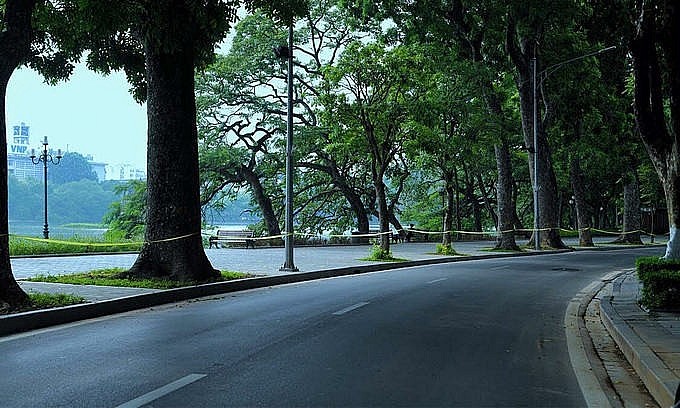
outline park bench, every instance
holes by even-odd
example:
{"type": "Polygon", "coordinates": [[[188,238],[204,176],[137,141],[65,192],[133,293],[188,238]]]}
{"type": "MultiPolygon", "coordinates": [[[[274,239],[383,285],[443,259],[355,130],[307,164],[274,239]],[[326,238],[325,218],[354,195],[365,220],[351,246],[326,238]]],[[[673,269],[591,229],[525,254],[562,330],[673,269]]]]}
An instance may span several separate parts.
{"type": "Polygon", "coordinates": [[[254,232],[250,230],[222,230],[218,229],[215,235],[209,237],[209,248],[213,247],[218,248],[218,243],[235,244],[245,244],[246,248],[250,247],[254,248],[254,232]]]}
{"type": "MultiPolygon", "coordinates": [[[[378,229],[371,229],[370,231],[369,229],[369,234],[376,234],[376,236],[372,237],[371,238],[371,242],[375,243],[376,244],[380,243],[380,230],[378,229]]],[[[387,235],[389,240],[394,241],[396,244],[397,240],[395,239],[395,235],[398,236],[398,234],[392,231],[391,230],[387,235]]]]}

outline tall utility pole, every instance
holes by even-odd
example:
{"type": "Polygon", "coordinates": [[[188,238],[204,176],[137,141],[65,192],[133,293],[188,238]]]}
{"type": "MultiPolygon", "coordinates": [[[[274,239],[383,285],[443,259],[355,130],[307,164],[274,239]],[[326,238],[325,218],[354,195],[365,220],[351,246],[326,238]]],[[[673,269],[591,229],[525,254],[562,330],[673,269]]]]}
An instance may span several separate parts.
{"type": "Polygon", "coordinates": [[[533,152],[534,162],[533,171],[534,181],[533,185],[534,201],[534,228],[535,250],[541,250],[540,238],[539,205],[539,193],[540,185],[538,181],[539,173],[538,127],[538,101],[537,90],[543,83],[549,75],[565,65],[591,56],[595,56],[607,51],[615,49],[615,46],[611,46],[590,53],[572,58],[552,65],[537,73],[537,67],[536,52],[534,49],[534,56],[531,60],[532,64],[533,114],[533,152]]]}
{"type": "Polygon", "coordinates": [[[293,23],[291,22],[288,30],[287,65],[287,129],[286,152],[286,192],[285,215],[285,261],[279,271],[297,272],[298,268],[294,264],[294,237],[293,214],[293,178],[294,168],[293,145],[293,23]]]}
{"type": "Polygon", "coordinates": [[[534,230],[535,250],[541,250],[540,235],[539,209],[538,202],[538,191],[539,185],[538,180],[539,170],[538,139],[538,122],[537,91],[537,62],[534,50],[534,57],[532,58],[533,106],[533,150],[534,164],[533,168],[534,176],[533,190],[534,212],[534,230]]]}

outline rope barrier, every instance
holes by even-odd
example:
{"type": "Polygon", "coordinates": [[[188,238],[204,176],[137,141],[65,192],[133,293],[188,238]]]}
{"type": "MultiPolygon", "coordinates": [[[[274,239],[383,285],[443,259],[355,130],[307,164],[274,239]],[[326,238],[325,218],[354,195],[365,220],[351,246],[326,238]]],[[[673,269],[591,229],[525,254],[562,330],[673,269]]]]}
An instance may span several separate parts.
{"type": "MultiPolygon", "coordinates": [[[[533,233],[535,229],[516,229],[500,231],[469,231],[459,230],[437,231],[431,231],[415,229],[405,229],[400,229],[383,232],[372,232],[360,234],[316,234],[299,232],[287,233],[285,231],[278,235],[247,238],[250,240],[259,241],[282,239],[292,235],[300,237],[315,238],[375,238],[385,235],[391,235],[395,233],[401,235],[409,232],[414,234],[429,235],[458,234],[498,236],[505,233],[517,232],[528,233],[533,233]]],[[[54,243],[65,245],[99,247],[126,246],[170,242],[184,239],[199,235],[203,237],[212,236],[212,234],[201,232],[197,232],[179,236],[156,240],[113,243],[106,243],[96,242],[92,243],[60,240],[39,238],[12,234],[4,234],[12,238],[37,242],[54,243]]],[[[619,232],[602,230],[591,227],[588,227],[583,229],[575,230],[560,228],[542,228],[537,231],[544,232],[557,230],[569,233],[573,233],[583,231],[589,231],[611,235],[625,235],[639,233],[655,238],[655,235],[640,229],[633,231],[619,232]]]]}

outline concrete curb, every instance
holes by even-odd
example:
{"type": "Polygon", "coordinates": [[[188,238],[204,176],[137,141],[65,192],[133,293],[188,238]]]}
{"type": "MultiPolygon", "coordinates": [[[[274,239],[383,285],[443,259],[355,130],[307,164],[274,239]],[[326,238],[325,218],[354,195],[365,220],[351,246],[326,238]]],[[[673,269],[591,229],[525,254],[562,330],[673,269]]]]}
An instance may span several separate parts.
{"type": "Polygon", "coordinates": [[[577,293],[568,303],[564,318],[565,334],[571,365],[584,398],[588,407],[611,408],[612,404],[605,391],[606,385],[601,383],[599,379],[606,377],[606,373],[601,367],[591,364],[597,359],[592,341],[589,337],[584,318],[588,305],[597,294],[605,286],[606,277],[590,284],[577,293]]]}
{"type": "Polygon", "coordinates": [[[618,313],[611,303],[612,297],[600,300],[600,312],[604,325],[618,346],[656,401],[663,407],[670,407],[674,405],[675,386],[677,388],[677,378],[656,355],[652,350],[635,332],[618,313]]]}
{"type": "Polygon", "coordinates": [[[551,251],[495,254],[461,257],[445,257],[433,259],[399,262],[340,268],[309,272],[266,277],[251,278],[172,289],[71,306],[13,314],[0,317],[0,336],[12,334],[94,318],[203,297],[278,285],[303,282],[313,280],[419,266],[488,259],[528,256],[547,255],[568,252],[572,250],[555,250],[551,251]]]}

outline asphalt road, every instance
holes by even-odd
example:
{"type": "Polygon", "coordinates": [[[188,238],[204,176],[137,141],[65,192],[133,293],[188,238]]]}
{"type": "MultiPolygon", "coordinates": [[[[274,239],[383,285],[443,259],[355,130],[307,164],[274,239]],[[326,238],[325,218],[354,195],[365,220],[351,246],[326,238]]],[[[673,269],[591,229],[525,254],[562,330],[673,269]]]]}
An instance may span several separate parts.
{"type": "Polygon", "coordinates": [[[583,407],[585,403],[569,362],[563,323],[567,302],[588,283],[614,270],[632,267],[635,256],[658,254],[658,248],[632,250],[579,252],[551,255],[466,262],[405,269],[261,289],[129,313],[0,339],[0,405],[10,407],[128,407],[141,406],[168,407],[270,406],[534,406],[583,407]]]}

